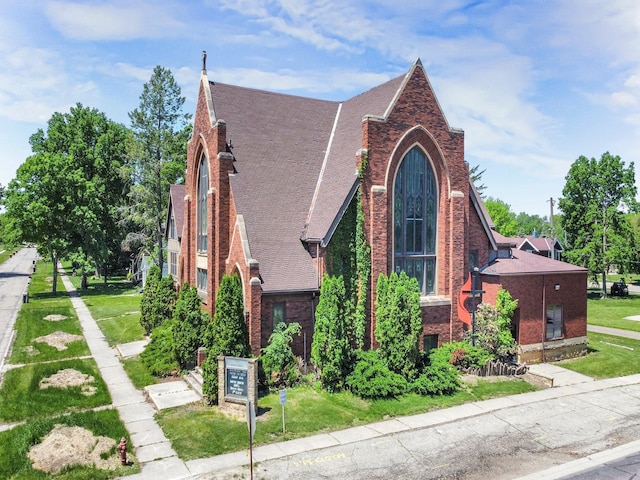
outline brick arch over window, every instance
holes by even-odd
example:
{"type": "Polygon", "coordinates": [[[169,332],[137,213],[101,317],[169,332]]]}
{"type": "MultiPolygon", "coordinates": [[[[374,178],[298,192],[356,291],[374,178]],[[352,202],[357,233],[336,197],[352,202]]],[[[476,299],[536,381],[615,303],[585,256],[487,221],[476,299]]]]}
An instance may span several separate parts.
{"type": "Polygon", "coordinates": [[[442,151],[430,133],[421,126],[417,126],[406,133],[400,140],[394,149],[386,173],[388,225],[388,265],[395,271],[404,271],[410,276],[417,278],[423,295],[432,294],[443,288],[443,278],[439,278],[440,269],[437,264],[444,260],[442,242],[446,237],[445,231],[451,220],[443,212],[450,188],[450,176],[442,151]],[[419,164],[424,175],[423,183],[407,184],[406,179],[402,180],[402,176],[411,176],[419,164]],[[421,202],[422,212],[410,211],[411,203],[419,199],[421,202]],[[416,226],[420,226],[420,232],[417,236],[411,229],[416,226]],[[405,215],[398,226],[396,215],[405,215]],[[414,188],[407,197],[407,186],[414,188]],[[403,192],[397,192],[396,188],[404,188],[403,192]],[[415,213],[420,213],[422,217],[416,217],[415,213]]]}

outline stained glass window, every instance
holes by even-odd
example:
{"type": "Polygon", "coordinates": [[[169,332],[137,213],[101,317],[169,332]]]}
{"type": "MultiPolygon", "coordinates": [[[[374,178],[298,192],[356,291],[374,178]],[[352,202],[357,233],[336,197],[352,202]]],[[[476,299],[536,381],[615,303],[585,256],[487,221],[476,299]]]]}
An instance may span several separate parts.
{"type": "Polygon", "coordinates": [[[394,272],[404,271],[410,276],[416,278],[423,294],[434,293],[435,287],[436,237],[437,213],[437,191],[433,171],[427,157],[421,149],[414,147],[405,156],[396,175],[394,186],[393,220],[394,256],[394,272]]]}

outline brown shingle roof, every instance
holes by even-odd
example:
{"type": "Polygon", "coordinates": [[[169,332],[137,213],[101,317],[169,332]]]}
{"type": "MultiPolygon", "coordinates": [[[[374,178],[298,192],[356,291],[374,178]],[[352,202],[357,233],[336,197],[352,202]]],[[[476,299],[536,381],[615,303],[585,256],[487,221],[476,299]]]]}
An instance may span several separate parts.
{"type": "Polygon", "coordinates": [[[351,192],[357,179],[356,164],[356,152],[363,148],[362,129],[362,123],[364,115],[383,116],[393,100],[405,77],[400,76],[346,101],[341,104],[335,127],[332,141],[328,146],[329,150],[322,176],[318,178],[316,197],[310,209],[308,223],[305,234],[308,239],[329,240],[325,237],[330,231],[338,213],[351,192]]]}
{"type": "Polygon", "coordinates": [[[482,270],[482,274],[493,275],[512,275],[535,274],[574,273],[587,272],[587,269],[564,262],[555,260],[549,258],[524,251],[516,250],[512,250],[512,258],[498,258],[488,266],[482,270]]]}
{"type": "Polygon", "coordinates": [[[227,125],[227,138],[232,141],[237,174],[232,175],[230,180],[237,213],[243,215],[252,256],[259,262],[263,292],[316,290],[320,284],[313,261],[300,239],[337,111],[339,103],[275,93],[216,83],[209,83],[217,120],[224,120],[227,125]]]}

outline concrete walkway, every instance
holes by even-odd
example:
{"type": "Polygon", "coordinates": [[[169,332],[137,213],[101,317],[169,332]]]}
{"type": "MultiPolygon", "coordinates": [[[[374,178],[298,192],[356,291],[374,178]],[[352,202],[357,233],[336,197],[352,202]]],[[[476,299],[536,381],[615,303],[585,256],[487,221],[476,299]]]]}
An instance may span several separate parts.
{"type": "Polygon", "coordinates": [[[124,477],[133,480],[170,480],[191,479],[192,476],[184,462],[179,458],[154,418],[155,410],[146,400],[141,391],[135,388],[124,370],[115,349],[110,348],[106,339],[70,280],[61,270],[61,278],[66,289],[70,294],[72,304],[77,314],[86,341],[112,397],[113,403],[130,435],[136,458],[141,466],[141,474],[124,477]]]}
{"type": "Polygon", "coordinates": [[[631,339],[640,340],[640,332],[631,331],[593,325],[588,325],[586,329],[590,332],[599,333],[615,336],[618,336],[631,339]]]}

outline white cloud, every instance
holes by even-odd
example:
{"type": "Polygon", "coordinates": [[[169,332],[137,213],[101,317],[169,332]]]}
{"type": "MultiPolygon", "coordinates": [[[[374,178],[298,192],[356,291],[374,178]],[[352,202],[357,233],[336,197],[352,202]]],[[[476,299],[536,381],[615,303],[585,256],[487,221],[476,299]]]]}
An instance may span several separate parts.
{"type": "Polygon", "coordinates": [[[143,1],[132,2],[123,0],[117,0],[100,4],[94,2],[82,3],[60,0],[55,0],[45,4],[45,13],[55,28],[68,38],[79,40],[126,40],[144,38],[164,38],[174,35],[183,30],[185,24],[175,19],[171,12],[164,10],[162,3],[143,1]]]}
{"type": "MultiPolygon", "coordinates": [[[[353,70],[338,70],[334,69],[325,71],[299,71],[283,70],[270,72],[263,70],[240,68],[232,69],[208,69],[208,78],[214,81],[253,88],[257,88],[284,92],[301,91],[320,93],[335,93],[338,88],[345,92],[356,90],[363,91],[375,85],[388,81],[391,77],[386,74],[370,73],[353,70]]],[[[340,98],[345,101],[348,98],[340,98]]]]}

